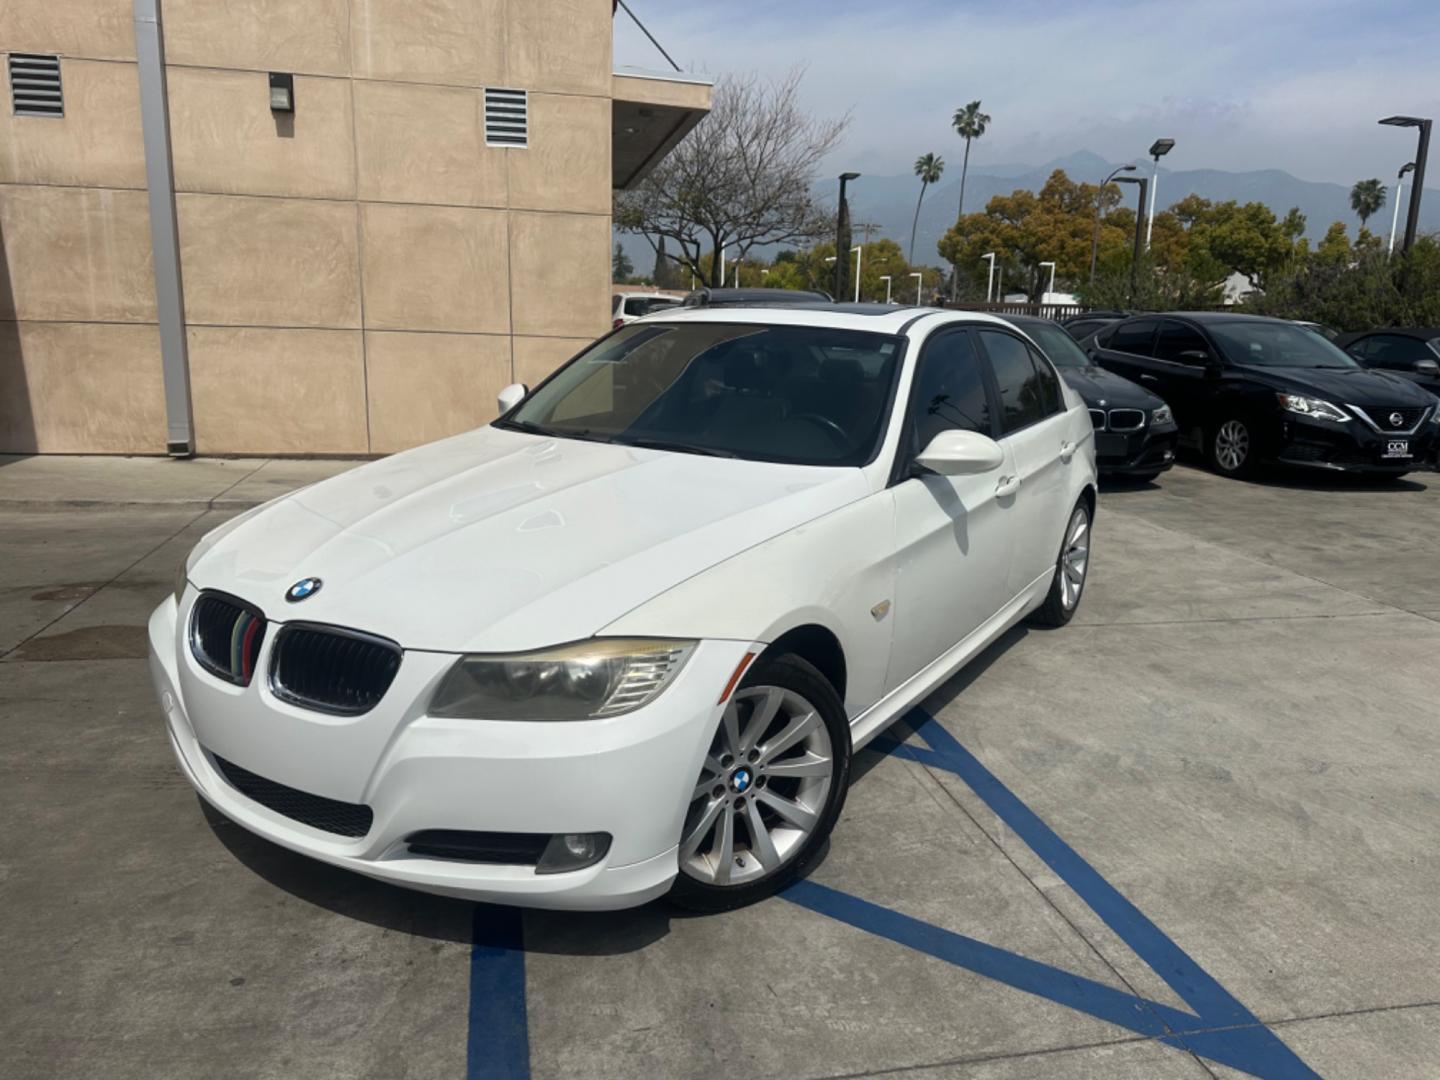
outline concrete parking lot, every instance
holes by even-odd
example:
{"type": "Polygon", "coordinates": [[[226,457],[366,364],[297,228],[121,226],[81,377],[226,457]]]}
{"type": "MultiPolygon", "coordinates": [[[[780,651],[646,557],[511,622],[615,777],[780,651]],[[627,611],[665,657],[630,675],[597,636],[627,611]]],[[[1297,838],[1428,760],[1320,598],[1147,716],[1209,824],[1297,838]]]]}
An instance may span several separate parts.
{"type": "Polygon", "coordinates": [[[1103,492],[1090,586],[1077,622],[1060,631],[1015,630],[924,704],[892,742],[866,752],[826,859],[791,894],[725,916],[685,917],[660,903],[634,912],[583,916],[483,908],[382,886],[282,851],[205,812],[173,765],[144,661],[144,623],[189,544],[237,509],[351,464],[342,462],[0,460],[0,1074],[14,1078],[633,1077],[933,1078],[1326,1076],[1373,1079],[1440,1076],[1440,475],[1382,484],[1287,478],[1241,484],[1182,465],[1153,485],[1103,492]]]}

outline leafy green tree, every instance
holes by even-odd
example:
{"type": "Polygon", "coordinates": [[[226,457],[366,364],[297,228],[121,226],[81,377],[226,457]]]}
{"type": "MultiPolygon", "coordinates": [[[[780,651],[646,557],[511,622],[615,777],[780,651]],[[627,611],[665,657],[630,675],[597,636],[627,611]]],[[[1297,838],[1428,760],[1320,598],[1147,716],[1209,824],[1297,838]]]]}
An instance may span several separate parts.
{"type": "Polygon", "coordinates": [[[616,282],[627,282],[634,273],[634,266],[621,245],[616,243],[612,259],[612,279],[616,282]]]}
{"type": "Polygon", "coordinates": [[[1337,221],[1330,226],[1318,246],[1316,254],[1323,262],[1338,264],[1348,263],[1352,249],[1344,223],[1337,221]]]}
{"type": "Polygon", "coordinates": [[[1365,247],[1351,245],[1340,222],[1333,224],[1315,252],[1294,260],[1292,264],[1276,275],[1264,292],[1248,295],[1242,306],[1244,310],[1285,318],[1320,322],[1343,332],[1382,326],[1420,326],[1440,324],[1440,242],[1435,235],[1418,237],[1410,251],[1389,257],[1381,244],[1365,247]]]}
{"type": "Polygon", "coordinates": [[[914,167],[915,174],[922,182],[912,226],[912,231],[908,253],[908,259],[913,261],[913,251],[918,222],[918,218],[925,193],[928,186],[938,182],[942,176],[945,164],[943,159],[932,153],[927,153],[916,159],[914,167]]]}
{"type": "Polygon", "coordinates": [[[1385,206],[1387,189],[1377,178],[1358,181],[1352,188],[1350,194],[1350,206],[1360,219],[1360,226],[1363,231],[1369,218],[1385,206]]]}
{"type": "Polygon", "coordinates": [[[972,141],[984,136],[992,117],[980,111],[981,102],[977,99],[956,110],[952,118],[952,127],[965,141],[965,148],[962,166],[962,174],[957,209],[957,223],[964,218],[964,195],[968,170],[968,160],[972,141]]]}

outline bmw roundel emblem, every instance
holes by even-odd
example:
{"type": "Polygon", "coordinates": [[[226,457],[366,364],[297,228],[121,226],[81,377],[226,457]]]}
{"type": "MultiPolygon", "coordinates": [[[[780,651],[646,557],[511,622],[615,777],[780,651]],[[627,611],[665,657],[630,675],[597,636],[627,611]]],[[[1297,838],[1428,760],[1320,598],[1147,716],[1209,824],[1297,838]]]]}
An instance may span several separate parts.
{"type": "Polygon", "coordinates": [[[323,584],[322,579],[315,577],[307,577],[296,582],[287,590],[285,597],[288,602],[299,602],[312,596],[321,589],[323,584]]]}
{"type": "Polygon", "coordinates": [[[735,771],[731,778],[731,786],[736,793],[742,794],[750,788],[753,778],[751,773],[747,768],[742,768],[735,771]]]}

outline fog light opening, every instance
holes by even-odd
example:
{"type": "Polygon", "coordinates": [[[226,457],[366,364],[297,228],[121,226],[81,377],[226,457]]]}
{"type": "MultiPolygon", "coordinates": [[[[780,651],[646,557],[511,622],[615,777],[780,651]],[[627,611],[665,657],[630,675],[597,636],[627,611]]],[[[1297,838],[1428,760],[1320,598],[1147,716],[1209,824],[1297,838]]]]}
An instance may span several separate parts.
{"type": "Polygon", "coordinates": [[[548,874],[568,872],[586,868],[600,862],[608,852],[611,842],[610,833],[555,834],[549,841],[536,866],[536,874],[548,874]]]}

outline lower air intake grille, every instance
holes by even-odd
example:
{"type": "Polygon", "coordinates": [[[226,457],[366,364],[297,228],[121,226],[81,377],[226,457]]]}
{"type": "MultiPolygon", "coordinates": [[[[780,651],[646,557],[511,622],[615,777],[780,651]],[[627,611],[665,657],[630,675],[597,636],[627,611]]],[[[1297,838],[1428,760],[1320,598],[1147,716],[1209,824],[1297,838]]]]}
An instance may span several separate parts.
{"type": "Polygon", "coordinates": [[[304,792],[257,775],[216,755],[211,756],[226,780],[243,795],[281,815],[316,829],[342,836],[357,838],[363,837],[370,831],[374,812],[367,806],[348,803],[304,792]]]}
{"type": "Polygon", "coordinates": [[[384,696],[400,667],[402,652],[396,643],[358,632],[310,624],[290,623],[279,632],[272,654],[270,668],[271,689],[279,698],[300,706],[332,714],[357,715],[370,711],[384,696]]]}
{"type": "Polygon", "coordinates": [[[407,848],[410,854],[432,857],[454,859],[483,863],[536,866],[551,838],[550,834],[505,833],[458,830],[427,830],[411,835],[407,840],[407,848]]]}
{"type": "Polygon", "coordinates": [[[250,683],[265,635],[266,621],[259,611],[230,595],[211,591],[202,594],[192,609],[190,625],[191,652],[206,670],[220,678],[240,686],[246,686],[250,683]]]}

